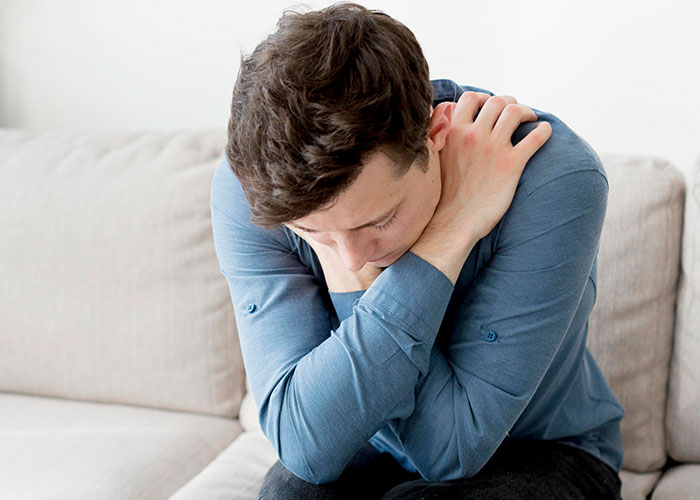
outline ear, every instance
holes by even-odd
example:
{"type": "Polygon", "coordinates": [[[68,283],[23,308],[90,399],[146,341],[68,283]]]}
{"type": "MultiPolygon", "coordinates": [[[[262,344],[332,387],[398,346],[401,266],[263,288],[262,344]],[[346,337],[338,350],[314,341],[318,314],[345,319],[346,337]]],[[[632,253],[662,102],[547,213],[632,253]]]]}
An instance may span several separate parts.
{"type": "Polygon", "coordinates": [[[428,137],[431,142],[430,148],[436,152],[440,151],[444,146],[447,134],[450,128],[454,108],[457,103],[453,102],[442,102],[437,107],[432,110],[429,126],[428,137]]]}

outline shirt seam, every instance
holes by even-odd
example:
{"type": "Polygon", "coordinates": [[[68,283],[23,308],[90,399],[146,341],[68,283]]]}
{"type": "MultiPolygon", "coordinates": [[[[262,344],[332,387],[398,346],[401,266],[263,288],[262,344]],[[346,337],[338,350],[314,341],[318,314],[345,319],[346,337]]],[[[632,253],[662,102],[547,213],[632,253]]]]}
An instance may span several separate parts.
{"type": "MultiPolygon", "coordinates": [[[[527,199],[537,191],[542,188],[555,181],[563,178],[567,176],[583,172],[593,172],[598,174],[604,179],[609,191],[609,184],[607,178],[600,170],[592,168],[584,169],[576,170],[572,172],[568,172],[544,182],[535,188],[531,191],[527,192],[523,200],[527,199]]],[[[499,229],[499,237],[500,235],[500,229],[513,211],[513,207],[512,203],[507,212],[501,220],[498,225],[499,229]]],[[[498,241],[494,241],[494,245],[498,243],[498,241]]]]}
{"type": "Polygon", "coordinates": [[[581,169],[570,172],[565,173],[561,175],[544,182],[533,189],[527,193],[526,198],[527,198],[540,189],[555,181],[574,174],[585,172],[593,172],[599,174],[605,181],[609,189],[609,183],[607,178],[600,170],[592,168],[588,169],[581,169]]]}

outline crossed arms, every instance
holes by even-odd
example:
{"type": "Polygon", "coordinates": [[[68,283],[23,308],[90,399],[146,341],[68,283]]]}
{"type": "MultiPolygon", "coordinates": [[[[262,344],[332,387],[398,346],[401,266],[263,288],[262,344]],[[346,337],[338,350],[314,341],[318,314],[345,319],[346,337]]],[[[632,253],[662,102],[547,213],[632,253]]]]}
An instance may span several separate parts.
{"type": "MultiPolygon", "coordinates": [[[[494,250],[491,258],[473,278],[463,301],[449,305],[455,287],[442,272],[410,251],[382,272],[366,290],[347,294],[328,294],[314,252],[297,236],[286,229],[265,230],[251,224],[245,196],[224,157],[216,173],[212,189],[212,218],[215,244],[221,270],[229,284],[246,371],[250,381],[261,426],[285,467],[306,481],[319,484],[335,480],[358,448],[378,432],[401,446],[403,454],[426,480],[441,481],[472,476],[485,464],[528,405],[567,335],[587,284],[596,255],[605,212],[608,188],[604,173],[594,157],[567,158],[567,167],[557,177],[520,186],[510,208],[488,239],[494,250]],[[444,348],[434,344],[440,330],[449,340],[444,348]],[[496,342],[483,341],[488,331],[497,333],[496,342]],[[449,306],[453,308],[449,322],[443,322],[449,306]]],[[[562,157],[556,153],[536,155],[528,168],[542,169],[536,166],[562,157]]]]}

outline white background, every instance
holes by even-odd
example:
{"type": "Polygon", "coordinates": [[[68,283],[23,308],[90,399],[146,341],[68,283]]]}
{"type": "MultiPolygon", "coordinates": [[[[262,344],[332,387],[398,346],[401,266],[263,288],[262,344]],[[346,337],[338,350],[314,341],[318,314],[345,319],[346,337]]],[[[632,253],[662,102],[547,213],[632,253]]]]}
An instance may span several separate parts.
{"type": "MultiPolygon", "coordinates": [[[[392,0],[359,2],[369,8],[383,10],[410,27],[421,44],[430,66],[432,78],[446,78],[516,97],[520,101],[558,116],[601,153],[613,152],[651,155],[669,160],[686,174],[700,155],[700,18],[693,1],[588,1],[584,2],[493,0],[451,2],[392,0]]],[[[34,129],[127,130],[227,127],[231,91],[237,74],[241,51],[247,55],[274,27],[284,8],[296,5],[288,1],[174,0],[0,0],[0,126],[34,129]]],[[[320,8],[333,2],[307,2],[311,8],[320,8]]]]}

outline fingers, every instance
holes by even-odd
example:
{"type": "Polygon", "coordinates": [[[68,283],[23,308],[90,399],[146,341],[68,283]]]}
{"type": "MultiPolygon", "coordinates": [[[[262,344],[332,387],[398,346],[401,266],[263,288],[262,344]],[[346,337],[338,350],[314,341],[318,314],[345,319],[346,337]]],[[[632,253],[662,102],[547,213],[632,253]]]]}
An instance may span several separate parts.
{"type": "Polygon", "coordinates": [[[525,162],[529,160],[544,144],[550,137],[552,133],[552,125],[545,121],[542,121],[521,140],[516,145],[514,148],[525,162]]]}
{"type": "Polygon", "coordinates": [[[511,96],[490,96],[484,105],[474,123],[481,127],[484,127],[487,132],[491,132],[495,125],[497,120],[507,105],[512,104],[517,104],[517,100],[511,96]]]}
{"type": "MultiPolygon", "coordinates": [[[[529,122],[538,120],[536,113],[527,105],[519,104],[513,96],[492,96],[486,93],[469,91],[463,93],[453,109],[452,124],[460,123],[471,124],[493,135],[497,143],[510,145],[512,136],[518,126],[523,122],[529,122]]],[[[514,148],[524,160],[523,164],[548,140],[552,132],[551,125],[547,122],[541,122],[520,141],[514,148]]]]}
{"type": "Polygon", "coordinates": [[[463,93],[460,97],[453,111],[452,121],[461,122],[470,124],[474,122],[474,118],[477,112],[487,101],[491,95],[485,93],[469,91],[463,93]]]}
{"type": "Polygon", "coordinates": [[[517,127],[523,122],[535,121],[538,119],[536,114],[529,106],[522,104],[511,104],[506,105],[499,116],[493,129],[493,134],[498,142],[503,143],[510,140],[517,127]]]}

